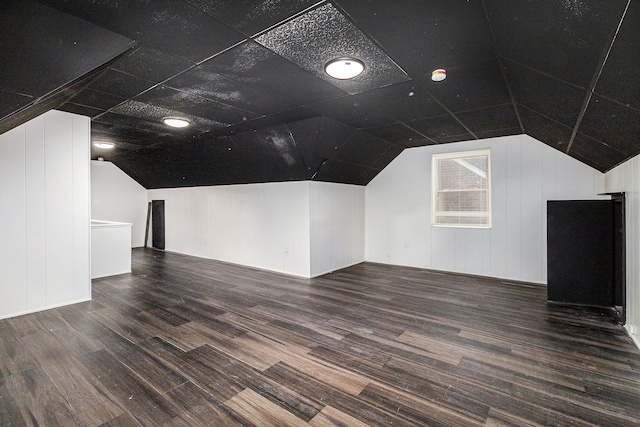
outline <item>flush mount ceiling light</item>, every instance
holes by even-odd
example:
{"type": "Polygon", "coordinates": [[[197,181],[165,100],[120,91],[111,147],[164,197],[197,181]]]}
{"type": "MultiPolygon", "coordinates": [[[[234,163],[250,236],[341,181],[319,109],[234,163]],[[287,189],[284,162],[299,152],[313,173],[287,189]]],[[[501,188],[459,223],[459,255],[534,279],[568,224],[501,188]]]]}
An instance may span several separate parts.
{"type": "Polygon", "coordinates": [[[432,72],[432,81],[437,82],[438,82],[442,81],[446,79],[446,70],[444,69],[437,69],[432,72]]]}
{"type": "Polygon", "coordinates": [[[97,148],[104,149],[110,149],[114,148],[115,144],[111,142],[103,141],[95,141],[91,144],[97,148]]]}
{"type": "Polygon", "coordinates": [[[358,59],[352,58],[338,58],[330,61],[325,65],[325,72],[330,76],[342,80],[350,79],[356,77],[364,71],[364,63],[358,59]]]}
{"type": "Polygon", "coordinates": [[[167,117],[163,119],[163,123],[169,126],[177,128],[182,128],[186,127],[190,125],[189,121],[185,119],[172,117],[167,117]]]}

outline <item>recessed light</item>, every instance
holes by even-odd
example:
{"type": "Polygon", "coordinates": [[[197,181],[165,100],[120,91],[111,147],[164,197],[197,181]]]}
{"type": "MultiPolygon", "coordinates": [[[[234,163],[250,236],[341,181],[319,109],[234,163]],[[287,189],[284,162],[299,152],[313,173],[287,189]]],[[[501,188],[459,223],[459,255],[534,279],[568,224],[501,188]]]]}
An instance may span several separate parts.
{"type": "Polygon", "coordinates": [[[105,149],[111,149],[115,147],[115,144],[111,142],[103,141],[94,141],[93,144],[96,148],[105,149]]]}
{"type": "Polygon", "coordinates": [[[432,81],[437,82],[438,82],[442,81],[446,79],[446,70],[444,69],[437,69],[432,72],[432,81]]]}
{"type": "Polygon", "coordinates": [[[352,58],[339,58],[329,61],[325,66],[325,72],[330,76],[342,80],[354,78],[364,71],[364,63],[358,59],[352,58]]]}
{"type": "Polygon", "coordinates": [[[190,123],[188,120],[180,118],[168,117],[163,119],[163,123],[167,125],[172,127],[181,128],[186,127],[190,125],[190,123]]]}

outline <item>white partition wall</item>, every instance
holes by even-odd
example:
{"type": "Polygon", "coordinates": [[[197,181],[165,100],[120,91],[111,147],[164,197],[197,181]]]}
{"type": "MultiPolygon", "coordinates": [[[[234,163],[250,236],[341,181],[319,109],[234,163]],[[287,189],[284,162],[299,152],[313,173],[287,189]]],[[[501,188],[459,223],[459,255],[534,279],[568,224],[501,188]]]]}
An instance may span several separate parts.
{"type": "Polygon", "coordinates": [[[86,117],[55,111],[51,111],[5,133],[0,136],[0,232],[3,241],[0,247],[0,318],[12,316],[91,299],[89,234],[90,204],[89,160],[90,120],[86,117]]]}
{"type": "Polygon", "coordinates": [[[310,182],[310,192],[309,196],[310,206],[311,265],[311,278],[342,268],[362,262],[364,258],[364,187],[360,186],[320,182],[310,182]]]}
{"type": "Polygon", "coordinates": [[[97,220],[131,223],[131,247],[142,247],[144,243],[147,209],[147,190],[112,163],[107,161],[91,161],[91,179],[92,219],[97,220]]]}
{"type": "Polygon", "coordinates": [[[640,254],[640,157],[637,156],[606,173],[606,192],[625,192],[626,196],[626,302],[627,309],[626,314],[626,327],[630,335],[640,348],[640,264],[639,260],[640,254]]]}
{"type": "Polygon", "coordinates": [[[312,277],[364,261],[364,187],[340,184],[304,181],[292,182],[153,190],[149,190],[149,200],[165,200],[165,241],[167,250],[245,265],[303,277],[312,277]]]}
{"type": "Polygon", "coordinates": [[[407,149],[370,182],[365,191],[365,260],[541,283],[546,283],[546,200],[591,199],[604,191],[604,174],[526,135],[515,136],[407,149]],[[431,155],[437,153],[478,150],[491,149],[491,185],[492,229],[432,227],[431,222],[431,155]]]}
{"type": "Polygon", "coordinates": [[[149,200],[165,200],[165,238],[166,250],[225,261],[309,278],[310,269],[309,252],[309,182],[275,183],[149,190],[149,200]]]}

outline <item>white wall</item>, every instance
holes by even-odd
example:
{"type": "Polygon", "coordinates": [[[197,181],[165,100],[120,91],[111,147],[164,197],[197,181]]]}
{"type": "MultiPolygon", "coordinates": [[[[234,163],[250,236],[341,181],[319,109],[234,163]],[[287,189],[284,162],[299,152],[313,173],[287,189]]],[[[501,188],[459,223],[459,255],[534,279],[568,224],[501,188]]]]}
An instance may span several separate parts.
{"type": "Polygon", "coordinates": [[[311,278],[342,268],[362,262],[364,258],[364,198],[365,188],[361,186],[318,182],[310,182],[310,225],[311,247],[311,278]]]}
{"type": "Polygon", "coordinates": [[[149,200],[165,200],[165,230],[166,250],[209,258],[305,277],[313,277],[364,261],[364,187],[351,185],[306,181],[292,182],[149,190],[149,200]]]}
{"type": "Polygon", "coordinates": [[[0,248],[0,318],[8,317],[91,299],[90,264],[90,205],[89,144],[90,118],[57,111],[51,111],[1,135],[0,136],[0,234],[2,241],[0,248]]]}
{"type": "Polygon", "coordinates": [[[605,175],[607,192],[626,192],[626,198],[626,304],[627,308],[626,317],[626,328],[636,343],[640,348],[640,264],[639,260],[640,254],[640,157],[636,156],[632,159],[613,169],[605,175]]]}
{"type": "Polygon", "coordinates": [[[166,250],[220,260],[309,278],[310,270],[309,202],[309,182],[276,183],[148,190],[149,200],[165,200],[165,238],[166,250]]]}
{"type": "Polygon", "coordinates": [[[147,190],[126,174],[113,163],[104,161],[91,161],[91,177],[92,219],[107,221],[131,223],[133,226],[131,232],[131,247],[140,247],[144,245],[147,209],[147,190]]]}
{"type": "Polygon", "coordinates": [[[591,199],[604,190],[604,174],[526,135],[507,137],[407,149],[370,182],[365,191],[365,259],[369,261],[418,267],[542,283],[546,283],[546,200],[591,199]],[[486,149],[491,149],[491,181],[492,229],[484,229],[431,227],[431,154],[438,153],[486,149]]]}

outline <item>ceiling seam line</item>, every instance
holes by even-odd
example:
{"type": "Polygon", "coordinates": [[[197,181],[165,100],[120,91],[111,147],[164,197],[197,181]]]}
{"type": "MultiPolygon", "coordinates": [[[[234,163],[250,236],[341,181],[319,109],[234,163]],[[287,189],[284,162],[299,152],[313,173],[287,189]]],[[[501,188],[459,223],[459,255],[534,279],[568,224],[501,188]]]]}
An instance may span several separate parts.
{"type": "Polygon", "coordinates": [[[503,80],[509,94],[510,100],[516,116],[521,131],[524,135],[526,133],[514,94],[510,85],[504,62],[504,59],[497,44],[497,41],[493,27],[492,27],[484,0],[480,1],[485,16],[486,22],[489,28],[493,42],[493,47],[495,58],[498,62],[503,80]]]}
{"type": "Polygon", "coordinates": [[[612,39],[604,55],[601,59],[596,70],[597,70],[590,84],[585,98],[575,125],[572,131],[572,134],[567,147],[566,152],[568,155],[578,133],[578,130],[585,115],[596,87],[598,81],[602,73],[617,37],[632,0],[628,0],[612,39]]]}
{"type": "Polygon", "coordinates": [[[500,67],[502,76],[510,98],[512,107],[513,107],[517,118],[520,129],[523,134],[526,133],[525,129],[516,100],[511,87],[505,65],[502,56],[498,53],[496,57],[500,67]]]}
{"type": "Polygon", "coordinates": [[[451,110],[442,103],[439,99],[435,97],[431,91],[427,90],[426,89],[427,94],[442,108],[447,112],[447,114],[454,118],[454,120],[464,128],[468,133],[472,135],[475,140],[479,139],[475,134],[475,133],[470,130],[451,110]]]}

